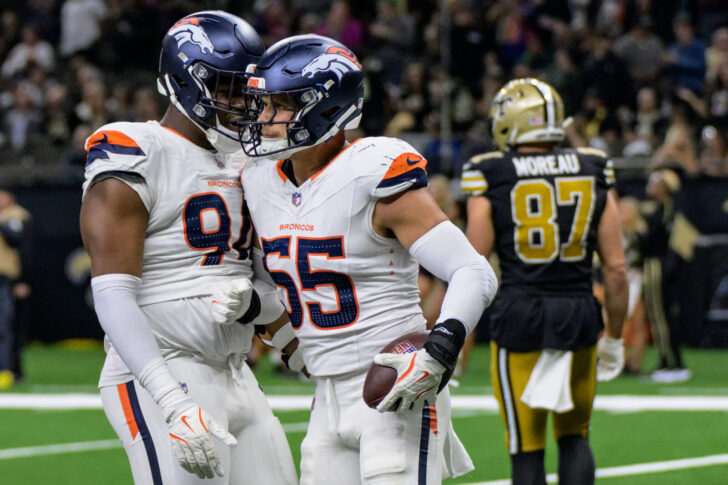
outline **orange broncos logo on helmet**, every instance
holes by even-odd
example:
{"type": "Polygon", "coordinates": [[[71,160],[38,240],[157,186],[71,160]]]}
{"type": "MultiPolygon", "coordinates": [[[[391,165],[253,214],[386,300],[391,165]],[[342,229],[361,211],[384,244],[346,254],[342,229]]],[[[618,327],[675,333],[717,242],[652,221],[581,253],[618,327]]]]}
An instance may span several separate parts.
{"type": "Polygon", "coordinates": [[[333,71],[340,81],[346,72],[357,71],[361,71],[362,67],[353,53],[343,48],[334,46],[329,48],[326,53],[320,55],[315,58],[304,67],[301,72],[303,77],[313,77],[319,72],[329,70],[333,71]]]}

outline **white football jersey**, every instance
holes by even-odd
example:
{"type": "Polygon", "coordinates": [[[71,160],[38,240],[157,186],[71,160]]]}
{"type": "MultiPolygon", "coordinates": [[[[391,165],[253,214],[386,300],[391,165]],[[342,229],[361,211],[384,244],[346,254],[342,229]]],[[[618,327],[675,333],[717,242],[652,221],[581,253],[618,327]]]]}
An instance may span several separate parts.
{"type": "MultiPolygon", "coordinates": [[[[236,325],[221,326],[212,323],[206,295],[211,295],[221,280],[231,277],[253,278],[252,261],[249,255],[252,232],[250,218],[244,205],[239,175],[244,159],[222,156],[198,146],[177,133],[153,121],[144,123],[119,122],[103,126],[86,141],[88,155],[83,195],[93,184],[108,177],[118,178],[137,192],[149,212],[149,217],[143,253],[142,283],[137,300],[148,321],[164,356],[177,352],[192,353],[207,361],[224,364],[231,355],[249,351],[253,330],[252,326],[236,325]]],[[[128,370],[114,349],[107,344],[107,357],[100,385],[111,385],[131,378],[128,370]]]]}
{"type": "Polygon", "coordinates": [[[248,254],[251,232],[250,221],[243,203],[239,174],[243,159],[227,158],[198,146],[155,121],[143,123],[118,122],[103,126],[87,140],[86,147],[88,154],[83,195],[94,182],[110,176],[120,178],[139,194],[149,213],[149,220],[144,247],[142,284],[138,299],[140,305],[211,294],[215,280],[221,277],[252,277],[252,264],[248,254]]]}
{"type": "Polygon", "coordinates": [[[278,287],[301,346],[307,370],[314,376],[331,376],[364,370],[371,365],[373,357],[390,341],[409,332],[425,330],[425,320],[419,306],[418,263],[396,239],[382,237],[373,231],[372,218],[375,205],[379,199],[413,188],[427,186],[426,162],[416,150],[402,140],[380,137],[370,137],[355,141],[319,172],[297,188],[281,170],[283,161],[251,159],[241,175],[246,200],[265,255],[265,263],[278,287]]]}

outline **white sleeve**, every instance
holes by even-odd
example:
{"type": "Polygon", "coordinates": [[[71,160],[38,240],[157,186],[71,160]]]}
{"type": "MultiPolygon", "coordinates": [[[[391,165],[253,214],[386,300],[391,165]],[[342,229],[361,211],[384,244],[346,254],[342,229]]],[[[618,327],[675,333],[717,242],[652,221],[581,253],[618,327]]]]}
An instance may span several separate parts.
{"type": "Polygon", "coordinates": [[[108,274],[92,278],[91,283],[94,299],[94,306],[101,326],[126,365],[157,402],[169,399],[180,392],[178,382],[172,375],[162,357],[146,317],[142,312],[137,302],[137,293],[141,284],[140,278],[127,274],[108,274]]]}
{"type": "Polygon", "coordinates": [[[437,323],[452,319],[460,321],[469,333],[475,328],[483,312],[491,303],[496,293],[498,285],[496,276],[487,260],[474,249],[462,232],[451,221],[445,221],[437,225],[414,242],[409,251],[426,269],[439,278],[448,282],[448,287],[437,323]]]}

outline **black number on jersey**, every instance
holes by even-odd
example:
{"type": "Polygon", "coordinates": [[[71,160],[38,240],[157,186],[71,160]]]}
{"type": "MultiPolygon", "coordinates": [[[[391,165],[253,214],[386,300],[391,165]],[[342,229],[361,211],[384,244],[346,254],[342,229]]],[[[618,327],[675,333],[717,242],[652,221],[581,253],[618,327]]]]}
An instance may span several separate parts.
{"type": "Polygon", "coordinates": [[[514,251],[524,263],[536,264],[554,261],[557,257],[563,262],[574,262],[583,260],[586,254],[586,244],[596,200],[595,191],[595,181],[593,175],[579,177],[557,177],[553,184],[545,179],[520,180],[511,191],[511,207],[514,224],[514,251]],[[575,214],[571,226],[569,238],[565,243],[561,243],[557,213],[558,206],[575,205],[575,214]]]}
{"type": "MultiPolygon", "coordinates": [[[[229,243],[231,236],[231,221],[227,206],[223,198],[215,192],[192,195],[187,201],[183,210],[184,232],[186,244],[191,248],[200,251],[211,251],[203,257],[202,266],[221,264],[225,253],[232,249],[229,243]],[[209,218],[213,216],[203,216],[211,212],[215,214],[216,224],[210,224],[209,218]],[[207,224],[204,219],[208,219],[207,224]]],[[[245,202],[243,202],[241,231],[238,239],[232,246],[238,253],[238,259],[246,259],[249,255],[251,232],[251,225],[245,202]]]]}
{"type": "MultiPolygon", "coordinates": [[[[341,328],[352,324],[358,319],[359,309],[353,282],[347,274],[326,270],[311,270],[310,260],[312,256],[330,259],[340,259],[345,257],[342,236],[327,238],[297,238],[295,260],[299,283],[301,291],[314,291],[323,286],[333,286],[339,309],[329,312],[324,311],[319,302],[306,302],[306,307],[311,323],[316,327],[323,329],[341,328]]],[[[288,299],[287,311],[293,327],[300,328],[304,318],[304,310],[301,297],[293,277],[284,270],[269,269],[267,257],[275,255],[280,259],[291,259],[291,236],[285,236],[269,240],[262,239],[262,244],[265,255],[264,265],[278,286],[286,290],[288,299]]]]}

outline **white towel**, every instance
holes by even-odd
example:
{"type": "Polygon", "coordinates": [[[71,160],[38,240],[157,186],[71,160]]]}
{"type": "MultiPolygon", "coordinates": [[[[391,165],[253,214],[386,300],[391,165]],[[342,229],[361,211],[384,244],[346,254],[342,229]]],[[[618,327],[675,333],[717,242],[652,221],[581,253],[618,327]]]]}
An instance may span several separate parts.
{"type": "Polygon", "coordinates": [[[531,408],[541,408],[561,413],[569,411],[574,408],[570,390],[571,370],[573,355],[572,351],[566,351],[550,349],[544,349],[541,354],[532,372],[528,383],[520,400],[531,408]]]}
{"type": "Polygon", "coordinates": [[[468,453],[456,434],[453,427],[452,422],[450,422],[448,431],[444,439],[443,455],[441,455],[443,464],[442,469],[442,478],[455,478],[466,474],[474,470],[475,467],[468,453]]]}

